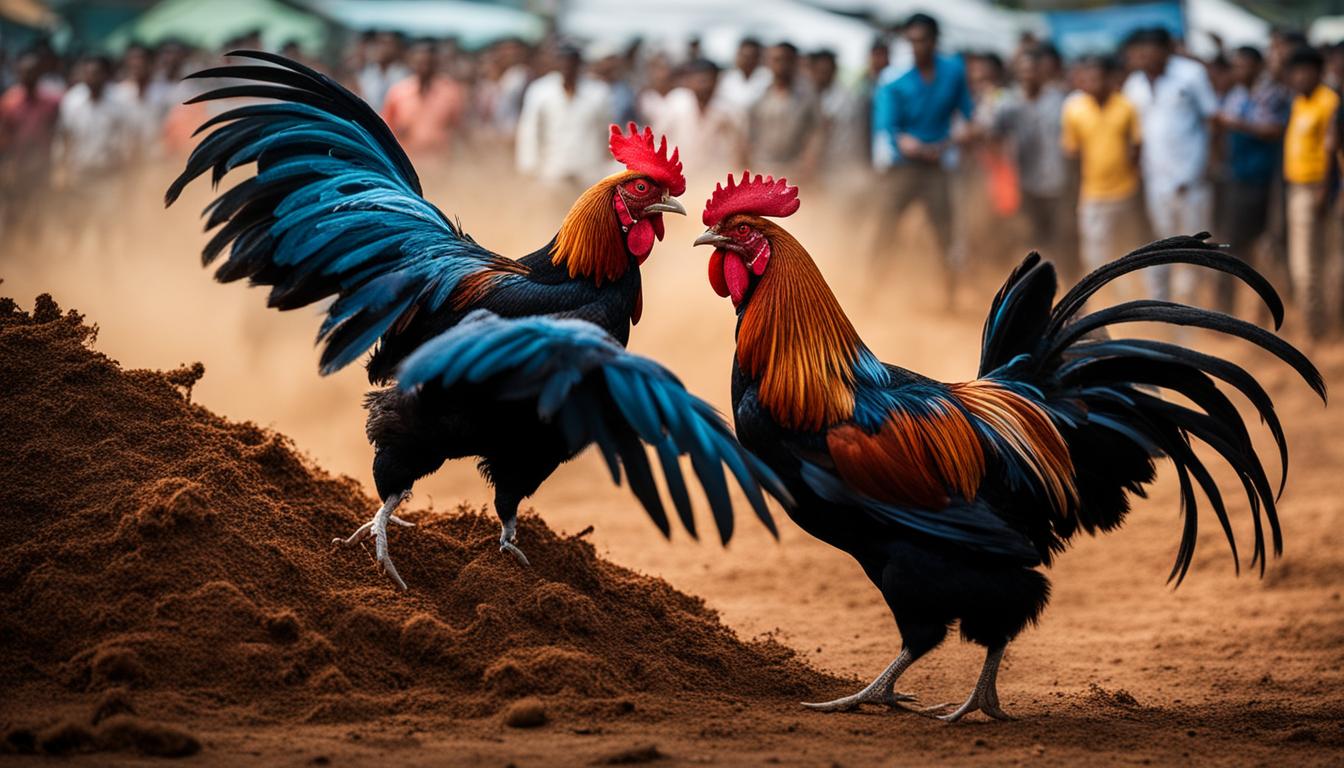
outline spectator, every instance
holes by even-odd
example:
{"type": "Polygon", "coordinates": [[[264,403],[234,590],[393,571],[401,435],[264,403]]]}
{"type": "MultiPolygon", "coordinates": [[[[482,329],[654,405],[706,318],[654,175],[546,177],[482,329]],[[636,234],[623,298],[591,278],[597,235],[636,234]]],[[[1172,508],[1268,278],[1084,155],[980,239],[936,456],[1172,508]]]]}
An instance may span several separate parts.
{"type": "Polygon", "coordinates": [[[132,159],[135,139],[135,124],[125,101],[115,96],[110,85],[113,64],[105,56],[92,56],[82,59],[77,68],[79,82],[62,97],[53,149],[55,178],[62,191],[64,208],[86,216],[87,226],[70,228],[64,233],[69,242],[61,246],[73,251],[82,249],[88,243],[104,252],[118,253],[123,245],[120,237],[125,231],[119,210],[127,191],[124,186],[124,172],[132,159]]]}
{"type": "Polygon", "coordinates": [[[1125,96],[1114,89],[1118,66],[1112,59],[1096,57],[1081,61],[1075,73],[1080,91],[1069,98],[1062,108],[1061,146],[1067,156],[1080,162],[1078,220],[1083,267],[1089,271],[1098,268],[1125,250],[1125,230],[1134,217],[1139,187],[1140,120],[1135,109],[1125,96]]]}
{"type": "Polygon", "coordinates": [[[1066,81],[1066,74],[1061,55],[1055,46],[1047,42],[1043,42],[1034,47],[1032,51],[1037,60],[1037,67],[1039,71],[1039,78],[1047,87],[1059,89],[1066,91],[1070,90],[1066,81]]]}
{"type": "Polygon", "coordinates": [[[888,171],[881,193],[888,209],[880,214],[874,254],[882,253],[894,240],[894,228],[902,212],[917,199],[925,207],[936,237],[944,265],[946,304],[952,307],[958,261],[952,254],[952,208],[947,168],[954,159],[951,130],[953,118],[958,113],[969,120],[973,107],[963,64],[958,58],[937,53],[938,25],[932,17],[918,13],[907,21],[904,34],[912,52],[913,68],[878,87],[873,103],[874,165],[888,171]]]}
{"type": "Polygon", "coordinates": [[[544,180],[586,186],[600,178],[611,165],[607,144],[612,107],[609,88],[600,81],[580,76],[583,60],[578,48],[563,46],[556,53],[557,70],[533,81],[525,93],[516,138],[516,161],[520,171],[544,180]]]}
{"type": "Polygon", "coordinates": [[[67,188],[82,188],[113,180],[131,158],[131,150],[134,139],[134,124],[123,100],[113,97],[109,83],[112,66],[110,60],[101,56],[90,56],[83,59],[78,66],[79,82],[64,95],[60,107],[54,154],[59,178],[67,188]]]}
{"type": "MultiPolygon", "coordinates": [[[[1133,71],[1125,82],[1124,93],[1140,114],[1143,136],[1141,164],[1148,217],[1159,238],[1212,230],[1213,207],[1212,190],[1206,177],[1209,163],[1210,140],[1209,121],[1217,111],[1217,101],[1204,65],[1173,53],[1174,44],[1169,31],[1159,27],[1140,31],[1131,36],[1128,47],[1133,71]]],[[[1173,291],[1172,268],[1162,265],[1145,271],[1150,294],[1157,300],[1171,299],[1173,291]]],[[[1176,293],[1181,298],[1188,297],[1192,273],[1184,269],[1175,275],[1176,293]]]]}
{"type": "Polygon", "coordinates": [[[1020,179],[1020,206],[1029,224],[1031,245],[1058,259],[1064,249],[1061,221],[1067,218],[1063,213],[1067,174],[1061,144],[1061,123],[1065,93],[1048,79],[1050,70],[1044,63],[1046,57],[1035,47],[1023,52],[1016,60],[1017,86],[1010,101],[1001,113],[995,132],[1006,136],[1011,144],[1020,179]]]}
{"type": "Polygon", "coordinates": [[[736,123],[732,116],[714,97],[719,77],[719,68],[713,62],[701,59],[690,62],[683,72],[683,85],[670,91],[663,100],[656,120],[651,123],[655,132],[666,136],[670,144],[679,148],[683,157],[694,158],[694,164],[707,173],[720,177],[723,172],[735,170],[729,166],[734,158],[730,149],[738,144],[736,123]]]}
{"type": "Polygon", "coordinates": [[[666,119],[663,112],[667,99],[676,85],[675,73],[666,54],[658,53],[647,62],[644,87],[640,92],[637,100],[638,114],[643,122],[650,125],[663,123],[666,119]]]}
{"type": "Polygon", "coordinates": [[[525,91],[532,78],[531,61],[533,52],[521,39],[511,38],[500,42],[495,48],[502,73],[498,81],[499,93],[495,115],[497,130],[506,135],[512,136],[516,130],[525,91]]]}
{"type": "MultiPolygon", "coordinates": [[[[1234,254],[1248,259],[1267,228],[1268,214],[1284,129],[1289,116],[1290,96],[1286,89],[1274,80],[1265,69],[1264,57],[1255,47],[1241,47],[1232,54],[1231,63],[1234,83],[1216,119],[1216,125],[1225,135],[1225,171],[1226,185],[1218,232],[1230,245],[1234,254]]],[[[1233,310],[1235,279],[1229,275],[1219,274],[1215,299],[1216,307],[1225,313],[1233,310]]]]}
{"type": "Polygon", "coordinates": [[[610,120],[623,126],[637,118],[636,94],[629,82],[629,74],[626,69],[626,59],[619,47],[610,45],[595,46],[591,56],[593,61],[592,72],[595,77],[605,83],[610,90],[613,112],[610,120]]]}
{"type": "Polygon", "coordinates": [[[882,80],[883,74],[890,66],[891,62],[890,42],[883,37],[874,40],[869,50],[868,66],[862,78],[859,91],[863,106],[866,146],[866,156],[870,166],[873,161],[873,104],[878,87],[882,80]]]}
{"type": "Polygon", "coordinates": [[[749,166],[771,169],[777,174],[795,172],[804,177],[809,176],[816,165],[821,117],[820,106],[815,93],[801,78],[798,49],[790,43],[780,43],[770,47],[767,58],[767,67],[772,77],[770,86],[749,109],[747,135],[750,144],[743,153],[749,166]]]}
{"type": "Polygon", "coordinates": [[[838,71],[836,53],[830,50],[820,50],[810,55],[808,61],[811,81],[817,93],[821,114],[821,161],[827,174],[834,179],[855,179],[854,171],[867,165],[869,150],[868,99],[865,93],[841,82],[837,76],[838,71]]]}
{"type": "Polygon", "coordinates": [[[386,94],[382,115],[398,140],[409,153],[422,155],[433,152],[443,157],[451,151],[455,132],[458,128],[466,106],[466,94],[459,82],[438,70],[434,41],[420,40],[410,47],[406,59],[411,75],[392,86],[386,94]]]}
{"type": "Polygon", "coordinates": [[[161,156],[164,122],[171,107],[171,87],[155,74],[153,53],[147,46],[132,44],[125,52],[122,65],[123,79],[111,89],[112,97],[124,102],[131,125],[131,145],[129,149],[135,160],[153,160],[161,156]]]}
{"type": "Polygon", "coordinates": [[[15,82],[0,98],[0,178],[5,228],[22,227],[32,234],[34,208],[41,203],[49,181],[53,139],[59,114],[61,96],[41,87],[42,61],[38,52],[30,50],[20,55],[15,63],[15,82]]]}
{"type": "Polygon", "coordinates": [[[1287,59],[1287,77],[1294,96],[1284,139],[1284,177],[1287,183],[1287,219],[1289,267],[1293,297],[1306,315],[1308,331],[1313,339],[1319,339],[1325,332],[1325,303],[1323,274],[1325,257],[1324,226],[1328,194],[1327,179],[1333,150],[1331,125],[1339,105],[1339,96],[1323,83],[1324,60],[1319,52],[1309,47],[1301,47],[1287,59]]]}
{"type": "Polygon", "coordinates": [[[740,41],[736,54],[734,66],[721,76],[717,96],[725,107],[733,112],[737,118],[745,123],[747,112],[764,95],[772,80],[771,72],[761,64],[763,47],[760,42],[754,38],[748,37],[740,41]]]}
{"type": "Polygon", "coordinates": [[[379,32],[373,38],[368,48],[368,61],[360,71],[357,78],[358,90],[363,99],[377,111],[382,109],[387,93],[393,85],[409,76],[410,72],[402,62],[403,48],[402,36],[394,32],[379,32]]]}

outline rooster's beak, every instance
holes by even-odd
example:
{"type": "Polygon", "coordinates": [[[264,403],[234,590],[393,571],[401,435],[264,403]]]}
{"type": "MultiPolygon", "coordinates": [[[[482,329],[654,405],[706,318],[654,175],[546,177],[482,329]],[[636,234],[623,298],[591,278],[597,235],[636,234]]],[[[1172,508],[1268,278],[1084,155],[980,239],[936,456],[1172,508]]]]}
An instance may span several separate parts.
{"type": "Polygon", "coordinates": [[[686,215],[686,211],[679,201],[669,195],[665,194],[659,202],[651,204],[644,208],[644,213],[674,213],[682,215],[686,215]]]}
{"type": "Polygon", "coordinates": [[[731,239],[720,234],[712,229],[705,232],[696,239],[693,244],[694,246],[707,245],[711,245],[717,248],[725,245],[731,242],[731,239]]]}

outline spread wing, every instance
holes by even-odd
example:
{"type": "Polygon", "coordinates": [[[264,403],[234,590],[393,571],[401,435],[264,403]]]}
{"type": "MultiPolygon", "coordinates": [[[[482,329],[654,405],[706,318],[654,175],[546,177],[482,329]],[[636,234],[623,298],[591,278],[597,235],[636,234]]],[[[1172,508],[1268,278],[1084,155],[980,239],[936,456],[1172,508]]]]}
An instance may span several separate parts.
{"type": "Polygon", "coordinates": [[[330,78],[284,57],[257,51],[238,51],[229,55],[264,63],[220,67],[193,73],[192,78],[228,78],[234,82],[192,98],[191,102],[241,98],[252,100],[205,121],[197,133],[216,128],[193,150],[184,170],[165,194],[170,206],[189,182],[209,171],[215,186],[233,169],[255,163],[257,173],[217,197],[205,210],[206,230],[217,230],[202,252],[207,266],[229,250],[215,277],[223,283],[248,277],[252,284],[271,286],[268,305],[286,311],[335,296],[317,337],[324,346],[320,364],[324,375],[346,366],[415,313],[449,311],[449,300],[465,279],[486,274],[515,279],[527,271],[521,264],[484,249],[424,197],[414,167],[379,116],[364,102],[330,78]]]}
{"type": "Polygon", "coordinates": [[[402,388],[429,385],[450,389],[457,384],[488,384],[487,390],[504,400],[535,399],[539,418],[558,424],[574,450],[596,443],[618,484],[623,466],[632,490],[665,536],[670,528],[644,444],[654,447],[677,513],[693,537],[696,528],[678,455],[687,455],[709,501],[722,542],[727,543],[733,531],[733,512],[724,470],[725,466],[745,492],[758,517],[772,533],[776,531],[761,488],[788,504],[792,499],[773,472],[737,442],[724,420],[709,404],[690,393],[670,371],[650,359],[630,353],[600,327],[582,320],[536,317],[504,319],[484,310],[476,310],[451,329],[422,345],[403,364],[397,376],[402,388]]]}

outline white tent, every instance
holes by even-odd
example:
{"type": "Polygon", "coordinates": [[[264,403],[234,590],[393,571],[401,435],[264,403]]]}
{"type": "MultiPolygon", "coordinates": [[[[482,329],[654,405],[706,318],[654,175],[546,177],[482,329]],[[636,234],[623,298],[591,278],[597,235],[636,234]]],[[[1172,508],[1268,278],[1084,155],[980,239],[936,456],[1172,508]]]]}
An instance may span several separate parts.
{"type": "Polygon", "coordinates": [[[1010,10],[993,5],[986,0],[807,0],[810,4],[836,12],[866,16],[884,25],[899,24],[918,11],[935,18],[939,22],[941,42],[947,50],[962,50],[993,51],[1005,55],[1012,52],[1021,34],[1028,31],[1044,35],[1046,24],[1042,14],[1010,10]]]}
{"type": "Polygon", "coordinates": [[[512,36],[535,40],[543,34],[543,23],[538,16],[513,7],[460,0],[306,0],[304,4],[311,10],[347,28],[358,30],[392,30],[411,36],[455,37],[469,47],[512,36]]]}
{"type": "Polygon", "coordinates": [[[1320,17],[1313,21],[1308,31],[1309,39],[1312,43],[1320,45],[1337,43],[1344,39],[1344,15],[1320,17]]]}
{"type": "Polygon", "coordinates": [[[1185,0],[1186,44],[1196,56],[1210,57],[1217,51],[1212,35],[1218,35],[1229,50],[1238,46],[1249,45],[1263,48],[1268,42],[1271,23],[1226,0],[1185,0]]]}
{"type": "Polygon", "coordinates": [[[751,35],[767,43],[785,39],[806,50],[824,47],[836,50],[841,66],[847,69],[861,68],[876,31],[864,21],[839,15],[792,0],[756,0],[750,3],[728,3],[721,0],[680,0],[640,5],[638,12],[631,12],[628,0],[573,0],[564,4],[557,20],[560,31],[564,34],[587,40],[628,41],[640,37],[654,47],[675,47],[681,51],[691,38],[700,38],[705,55],[723,63],[730,61],[740,37],[751,35]]]}

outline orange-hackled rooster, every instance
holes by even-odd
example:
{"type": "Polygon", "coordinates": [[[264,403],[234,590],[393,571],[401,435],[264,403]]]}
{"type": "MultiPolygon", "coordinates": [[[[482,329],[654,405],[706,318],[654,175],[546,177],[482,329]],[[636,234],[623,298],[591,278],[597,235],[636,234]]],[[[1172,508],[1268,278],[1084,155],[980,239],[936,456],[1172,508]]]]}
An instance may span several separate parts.
{"type": "Polygon", "coordinates": [[[872,684],[854,695],[808,707],[831,712],[913,699],[894,691],[895,681],[911,664],[943,641],[952,622],[960,622],[961,635],[988,650],[980,677],[966,703],[927,708],[953,722],[976,710],[1004,719],[996,688],[996,672],[1007,644],[1042,614],[1050,591],[1041,571],[1080,529],[1092,533],[1117,527],[1128,511],[1128,498],[1154,479],[1154,459],[1168,456],[1177,469],[1185,523],[1172,576],[1179,583],[1193,559],[1198,521],[1195,484],[1203,490],[1236,556],[1236,544],[1219,490],[1194,448],[1196,440],[1209,445],[1236,471],[1249,501],[1255,528],[1252,564],[1265,565],[1264,518],[1276,555],[1282,547],[1274,493],[1239,412],[1213,381],[1222,380],[1246,396],[1274,433],[1286,479],[1287,446],[1270,398],[1251,374],[1231,362],[1158,340],[1107,338],[1096,332],[1118,323],[1149,321],[1206,328],[1245,338],[1289,363],[1324,399],[1322,377],[1302,354],[1272,333],[1228,316],[1166,301],[1134,301],[1083,314],[1085,302],[1112,279],[1148,267],[1179,263],[1229,272],[1254,289],[1280,323],[1283,306],[1268,281],[1246,264],[1196,237],[1172,238],[1146,246],[1087,276],[1056,303],[1055,269],[1033,252],[1013,271],[993,302],[983,332],[979,379],[949,385],[879,361],[864,344],[804,247],[769,217],[786,217],[799,208],[797,189],[780,180],[747,175],[716,188],[703,213],[707,230],[695,243],[714,246],[708,274],[716,293],[731,298],[737,312],[737,347],[731,375],[738,439],[778,473],[797,502],[788,514],[807,532],[854,556],[888,602],[904,642],[897,658],[872,684]],[[1159,389],[1187,397],[1194,408],[1161,398],[1159,389]]]}

